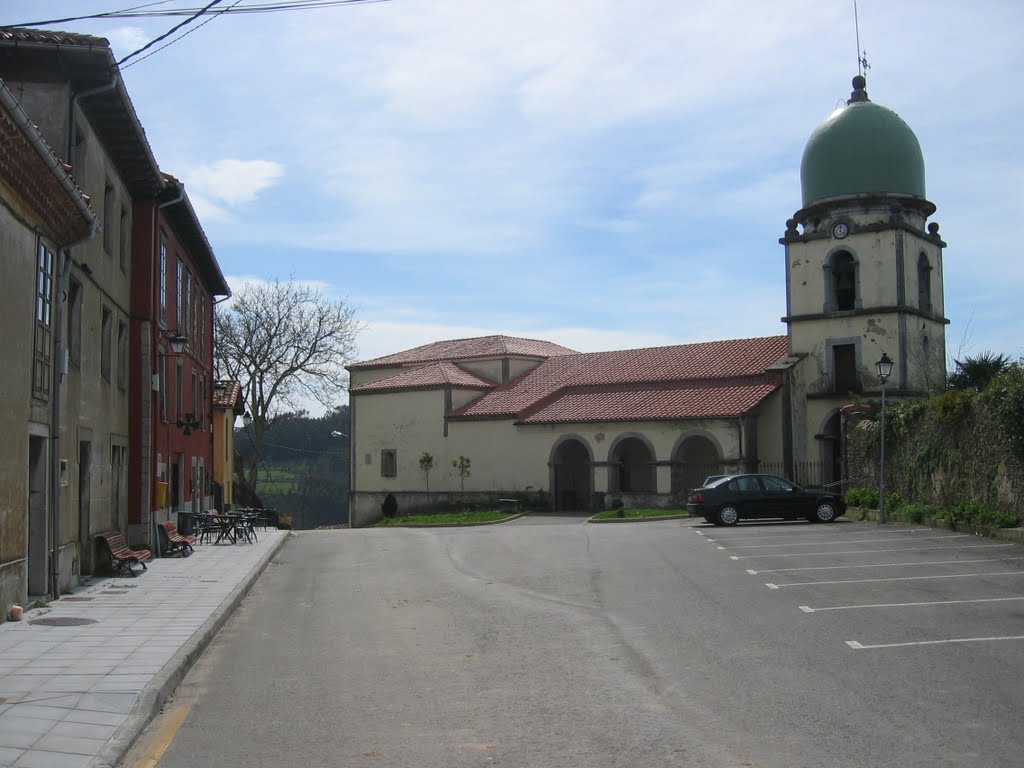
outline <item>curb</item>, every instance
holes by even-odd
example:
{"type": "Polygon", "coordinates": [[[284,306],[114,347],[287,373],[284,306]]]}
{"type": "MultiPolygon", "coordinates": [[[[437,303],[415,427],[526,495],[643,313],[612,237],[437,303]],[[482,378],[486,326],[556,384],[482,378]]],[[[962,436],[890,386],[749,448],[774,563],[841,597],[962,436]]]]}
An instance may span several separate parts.
{"type": "Polygon", "coordinates": [[[141,693],[132,711],[126,720],[110,738],[99,752],[89,763],[89,768],[114,768],[119,765],[139,737],[152,720],[160,711],[188,672],[200,657],[276,554],[295,533],[288,532],[238,584],[221,605],[163,667],[141,693]]]}
{"type": "Polygon", "coordinates": [[[669,515],[659,516],[611,518],[602,518],[596,519],[593,517],[587,518],[585,522],[594,524],[617,523],[635,523],[690,519],[694,516],[688,515],[669,515]]]}
{"type": "MultiPolygon", "coordinates": [[[[962,523],[951,526],[940,520],[933,518],[924,518],[921,522],[916,523],[897,513],[887,513],[887,523],[898,523],[912,525],[923,525],[934,529],[949,530],[1018,543],[1024,544],[1024,528],[993,528],[962,523]]],[[[857,520],[862,517],[869,521],[878,522],[879,512],[875,509],[852,507],[847,510],[848,519],[857,520]]]]}

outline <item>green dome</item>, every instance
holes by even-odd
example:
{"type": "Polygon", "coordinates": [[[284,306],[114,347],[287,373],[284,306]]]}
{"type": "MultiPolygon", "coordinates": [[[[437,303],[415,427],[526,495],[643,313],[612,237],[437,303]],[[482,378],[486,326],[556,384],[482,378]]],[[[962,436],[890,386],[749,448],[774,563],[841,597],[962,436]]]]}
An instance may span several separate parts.
{"type": "Polygon", "coordinates": [[[893,111],[868,100],[863,77],[859,76],[853,80],[854,91],[847,105],[836,110],[812,133],[805,147],[801,164],[801,179],[803,207],[827,198],[872,193],[902,194],[925,199],[925,173],[923,157],[918,140],[908,125],[893,111]]]}

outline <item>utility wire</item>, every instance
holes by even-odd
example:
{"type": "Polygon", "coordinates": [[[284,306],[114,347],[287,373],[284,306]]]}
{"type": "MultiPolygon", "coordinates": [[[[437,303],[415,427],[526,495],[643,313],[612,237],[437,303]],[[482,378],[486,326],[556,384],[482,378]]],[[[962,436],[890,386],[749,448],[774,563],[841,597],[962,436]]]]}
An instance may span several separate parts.
{"type": "Polygon", "coordinates": [[[168,37],[181,28],[191,23],[223,0],[211,0],[205,7],[184,21],[175,26],[162,35],[152,40],[142,47],[124,57],[115,64],[119,67],[126,61],[151,47],[158,42],[168,37]]]}
{"type": "MultiPolygon", "coordinates": [[[[86,15],[0,25],[0,29],[24,27],[39,27],[84,20],[123,18],[145,18],[183,16],[201,14],[204,9],[192,8],[182,8],[163,10],[139,10],[168,3],[173,0],[158,0],[160,1],[119,10],[86,15]]],[[[218,14],[262,13],[282,12],[335,7],[340,6],[389,2],[389,0],[284,0],[279,2],[260,3],[229,8],[217,11],[218,14]]]]}
{"type": "Polygon", "coordinates": [[[190,29],[153,51],[121,67],[122,71],[135,65],[147,59],[186,37],[201,28],[215,19],[225,12],[238,5],[243,0],[237,0],[234,4],[226,9],[211,12],[210,17],[197,26],[190,29]]]}

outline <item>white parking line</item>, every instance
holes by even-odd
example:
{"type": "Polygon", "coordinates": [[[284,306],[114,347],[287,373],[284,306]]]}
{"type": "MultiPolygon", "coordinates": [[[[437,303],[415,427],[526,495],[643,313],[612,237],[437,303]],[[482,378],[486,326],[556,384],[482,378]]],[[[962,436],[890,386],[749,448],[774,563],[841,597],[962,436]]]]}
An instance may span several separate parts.
{"type": "MultiPolygon", "coordinates": [[[[823,532],[822,526],[814,526],[812,527],[801,527],[784,530],[768,531],[752,536],[733,535],[725,529],[719,528],[713,535],[721,536],[723,540],[733,541],[750,540],[761,540],[771,537],[796,534],[802,537],[815,536],[834,539],[846,535],[858,535],[853,531],[848,531],[832,528],[830,532],[823,532]]],[[[878,530],[871,530],[872,534],[905,535],[910,533],[935,532],[933,528],[924,528],[920,529],[878,530]]]]}
{"type": "Polygon", "coordinates": [[[1009,557],[1007,558],[989,558],[970,560],[957,560],[893,563],[822,566],[757,570],[747,569],[747,573],[753,575],[768,573],[790,572],[799,571],[830,570],[868,568],[901,567],[921,565],[967,564],[989,562],[1004,562],[1012,560],[1024,560],[1024,557],[1009,557]]]}
{"type": "Polygon", "coordinates": [[[866,650],[903,647],[949,644],[1002,641],[1015,641],[1024,640],[1024,635],[1016,636],[998,636],[967,638],[958,638],[939,640],[906,642],[902,643],[876,644],[864,645],[857,641],[845,641],[850,648],[858,650],[866,650]]]}
{"type": "Polygon", "coordinates": [[[750,559],[759,559],[781,557],[792,557],[797,556],[801,557],[883,553],[892,552],[919,551],[942,551],[991,547],[1015,547],[1019,545],[1011,544],[984,544],[948,547],[919,547],[884,549],[876,549],[845,551],[804,552],[796,553],[783,553],[759,555],[729,556],[731,560],[750,559]]]}
{"type": "Polygon", "coordinates": [[[1015,597],[987,598],[918,602],[850,605],[821,607],[799,606],[800,610],[807,613],[841,610],[871,609],[897,607],[912,607],[993,602],[1024,600],[1024,595],[1015,597]]]}
{"type": "Polygon", "coordinates": [[[993,576],[1024,576],[1024,571],[1017,572],[994,572],[970,574],[937,575],[929,576],[919,576],[865,579],[842,580],[811,582],[799,582],[779,585],[766,582],[766,586],[772,589],[778,589],[790,587],[845,584],[917,580],[945,579],[993,576]]]}
{"type": "MultiPolygon", "coordinates": [[[[757,545],[746,545],[735,547],[730,547],[730,549],[773,548],[788,546],[820,546],[822,542],[807,542],[805,543],[788,543],[757,545]]],[[[861,543],[872,543],[882,541],[889,541],[889,539],[865,539],[863,540],[856,540],[836,542],[838,544],[861,543]]],[[[971,536],[968,534],[952,534],[942,538],[944,539],[960,538],[971,536]]],[[[935,539],[926,539],[930,541],[935,539]]]]}

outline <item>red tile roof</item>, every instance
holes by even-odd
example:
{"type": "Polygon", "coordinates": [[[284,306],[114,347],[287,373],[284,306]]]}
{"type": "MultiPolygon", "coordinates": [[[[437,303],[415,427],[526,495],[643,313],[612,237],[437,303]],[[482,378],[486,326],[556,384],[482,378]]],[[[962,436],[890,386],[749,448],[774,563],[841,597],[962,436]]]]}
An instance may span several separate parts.
{"type": "Polygon", "coordinates": [[[777,385],[765,382],[754,382],[720,386],[708,384],[631,387],[567,389],[552,401],[519,420],[522,424],[543,424],[573,422],[637,421],[729,417],[739,416],[750,411],[775,390],[777,385]]]}
{"type": "Polygon", "coordinates": [[[551,342],[499,335],[435,342],[394,354],[349,365],[348,370],[368,369],[418,363],[513,356],[540,358],[546,358],[558,355],[574,354],[573,350],[551,342]]]}
{"type": "Polygon", "coordinates": [[[241,386],[238,381],[224,380],[214,381],[213,397],[212,399],[214,408],[230,409],[234,410],[237,414],[241,414],[245,410],[243,401],[241,397],[241,386]],[[219,393],[218,388],[223,384],[223,394],[219,393]]]}
{"type": "MultiPolygon", "coordinates": [[[[736,415],[750,409],[777,387],[768,378],[766,369],[787,353],[787,340],[785,335],[620,351],[563,355],[550,358],[522,376],[496,388],[488,394],[450,414],[452,419],[481,419],[512,418],[535,423],[543,412],[558,421],[588,421],[597,419],[594,408],[584,394],[593,397],[597,392],[582,393],[581,388],[600,387],[606,404],[615,392],[650,392],[644,396],[637,394],[629,396],[631,419],[662,418],[684,418],[680,416],[660,416],[657,393],[652,384],[674,384],[675,390],[661,389],[663,397],[680,399],[684,390],[703,402],[687,407],[721,415],[736,415]],[[757,385],[768,386],[761,395],[757,385]],[[567,396],[569,404],[557,405],[567,396]]],[[[675,405],[676,411],[684,412],[683,405],[675,405]]]]}
{"type": "Polygon", "coordinates": [[[350,394],[384,393],[405,390],[429,389],[446,386],[463,389],[492,389],[494,383],[481,378],[449,362],[439,362],[401,372],[398,374],[352,388],[350,394]]]}

